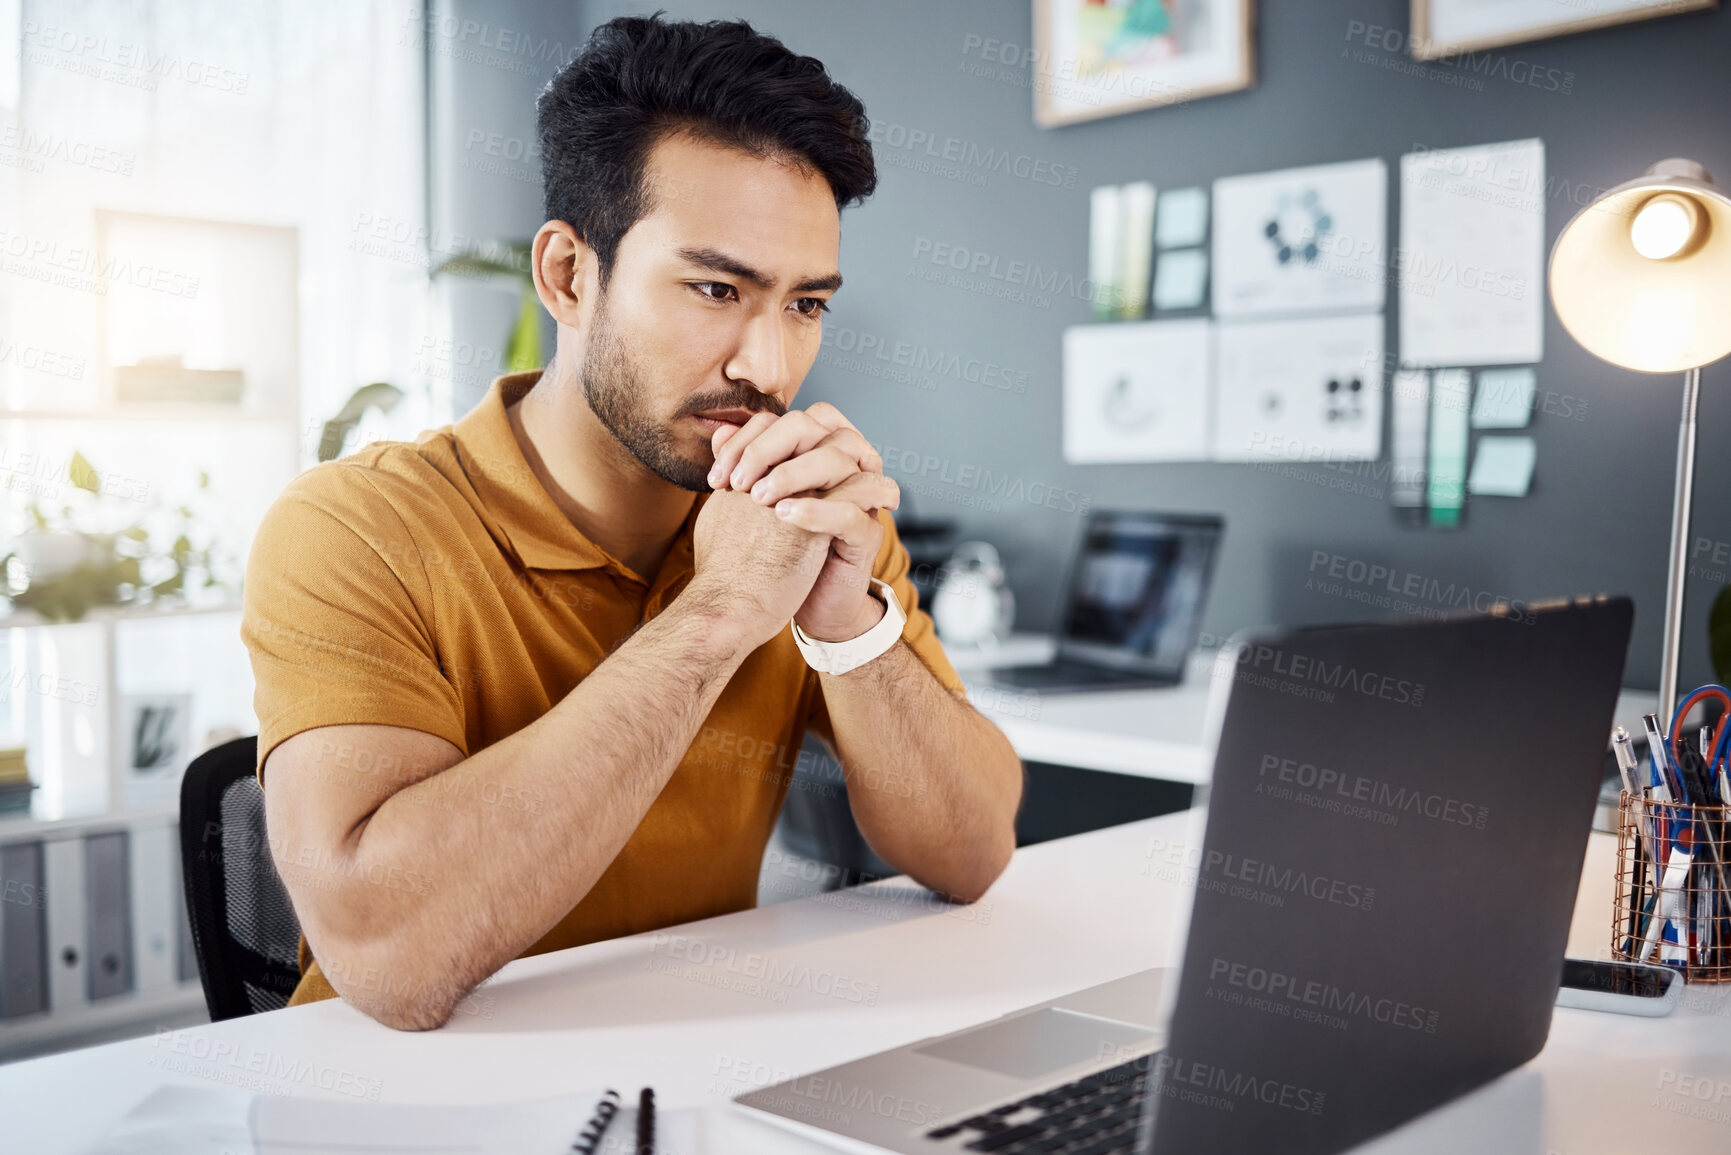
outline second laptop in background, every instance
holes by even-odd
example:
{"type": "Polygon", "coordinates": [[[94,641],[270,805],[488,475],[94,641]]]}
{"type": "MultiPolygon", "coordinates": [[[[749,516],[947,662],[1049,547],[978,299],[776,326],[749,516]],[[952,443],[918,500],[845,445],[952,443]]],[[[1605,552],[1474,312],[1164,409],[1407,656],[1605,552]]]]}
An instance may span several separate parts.
{"type": "Polygon", "coordinates": [[[986,675],[993,683],[1017,689],[1050,692],[1177,685],[1182,679],[1187,661],[1197,642],[1223,525],[1220,516],[1100,511],[1091,514],[1070,576],[1052,663],[995,668],[986,675]]]}

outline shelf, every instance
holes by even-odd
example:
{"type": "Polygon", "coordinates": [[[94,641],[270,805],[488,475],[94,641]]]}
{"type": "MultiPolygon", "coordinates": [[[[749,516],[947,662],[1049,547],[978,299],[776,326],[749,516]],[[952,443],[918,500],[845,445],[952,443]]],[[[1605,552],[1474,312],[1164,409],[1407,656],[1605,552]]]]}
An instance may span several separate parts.
{"type": "Polygon", "coordinates": [[[82,835],[89,831],[178,823],[178,803],[164,803],[154,806],[107,810],[57,819],[36,819],[24,814],[10,814],[0,817],[0,845],[82,835]]]}
{"type": "Polygon", "coordinates": [[[146,621],[196,615],[241,612],[242,602],[233,601],[209,605],[178,605],[137,607],[109,606],[95,607],[77,622],[55,622],[46,620],[33,611],[20,610],[7,614],[0,614],[0,629],[32,628],[45,626],[78,625],[94,623],[107,624],[129,621],[146,621]]]}
{"type": "Polygon", "coordinates": [[[12,1061],[36,1054],[102,1041],[104,1037],[135,1027],[142,1034],[186,1021],[209,1021],[201,984],[197,979],[143,994],[132,992],[81,1006],[31,1015],[20,1019],[0,1021],[0,1062],[12,1061]]]}
{"type": "Polygon", "coordinates": [[[275,414],[250,412],[235,407],[215,405],[177,405],[165,404],[161,406],[77,410],[0,409],[0,420],[79,421],[107,421],[126,422],[203,420],[217,422],[236,422],[292,424],[298,420],[290,413],[275,414]]]}

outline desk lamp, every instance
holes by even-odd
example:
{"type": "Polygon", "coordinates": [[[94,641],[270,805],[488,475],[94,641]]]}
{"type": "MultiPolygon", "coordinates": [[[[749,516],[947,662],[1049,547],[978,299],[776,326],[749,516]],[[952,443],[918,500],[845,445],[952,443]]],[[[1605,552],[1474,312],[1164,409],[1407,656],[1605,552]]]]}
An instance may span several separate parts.
{"type": "Polygon", "coordinates": [[[1549,261],[1549,291],[1557,315],[1571,336],[1592,354],[1612,364],[1645,373],[1684,373],[1659,694],[1659,716],[1668,726],[1676,701],[1691,495],[1694,477],[1699,368],[1731,353],[1731,201],[1698,162],[1673,158],[1656,163],[1641,177],[1611,189],[1576,215],[1559,235],[1549,261]]]}

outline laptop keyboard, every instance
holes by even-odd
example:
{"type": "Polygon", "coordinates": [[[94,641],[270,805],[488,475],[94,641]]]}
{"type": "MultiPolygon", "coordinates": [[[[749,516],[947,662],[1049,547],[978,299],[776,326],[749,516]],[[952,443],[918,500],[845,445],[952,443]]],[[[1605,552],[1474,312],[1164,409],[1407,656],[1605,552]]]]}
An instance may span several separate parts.
{"type": "Polygon", "coordinates": [[[928,1140],[950,1141],[951,1149],[994,1152],[1000,1155],[1130,1155],[1134,1148],[1153,1055],[1146,1055],[1081,1079],[926,1133],[928,1140]]]}

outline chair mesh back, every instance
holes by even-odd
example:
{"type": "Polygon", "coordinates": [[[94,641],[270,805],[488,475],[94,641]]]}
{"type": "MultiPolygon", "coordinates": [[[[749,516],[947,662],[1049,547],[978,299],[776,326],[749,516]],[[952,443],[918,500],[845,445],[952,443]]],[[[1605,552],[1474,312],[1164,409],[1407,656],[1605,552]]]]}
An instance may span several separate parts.
{"type": "MultiPolygon", "coordinates": [[[[298,920],[271,857],[265,827],[263,794],[255,778],[239,778],[223,791],[220,810],[225,916],[228,936],[237,944],[267,961],[298,972],[298,920]]],[[[248,982],[246,986],[249,1003],[255,1012],[281,1008],[289,996],[261,989],[248,982]]]]}
{"type": "Polygon", "coordinates": [[[284,1007],[298,982],[298,920],[272,861],[265,824],[263,793],[255,780],[256,738],[239,739],[201,754],[188,768],[181,790],[182,863],[188,914],[207,1002],[213,1021],[284,1007]]]}

